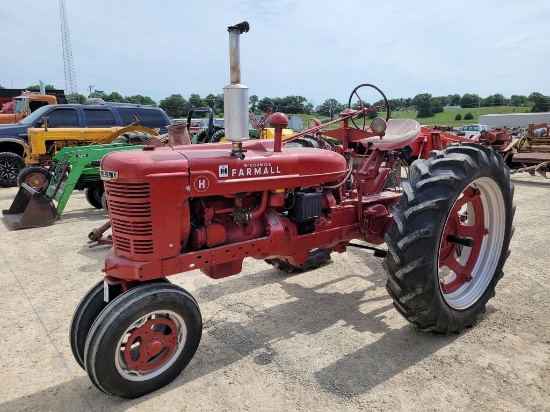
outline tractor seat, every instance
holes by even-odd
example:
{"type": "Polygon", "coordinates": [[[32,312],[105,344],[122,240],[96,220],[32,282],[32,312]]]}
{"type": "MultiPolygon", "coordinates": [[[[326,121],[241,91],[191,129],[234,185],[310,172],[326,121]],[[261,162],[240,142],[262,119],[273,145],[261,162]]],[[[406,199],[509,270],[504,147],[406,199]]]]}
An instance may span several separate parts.
{"type": "Polygon", "coordinates": [[[369,143],[373,143],[372,149],[376,148],[383,151],[393,150],[401,148],[406,146],[413,142],[419,135],[421,131],[420,125],[417,121],[410,119],[389,119],[387,123],[387,128],[384,136],[381,138],[377,136],[361,139],[361,143],[365,145],[369,143]]]}

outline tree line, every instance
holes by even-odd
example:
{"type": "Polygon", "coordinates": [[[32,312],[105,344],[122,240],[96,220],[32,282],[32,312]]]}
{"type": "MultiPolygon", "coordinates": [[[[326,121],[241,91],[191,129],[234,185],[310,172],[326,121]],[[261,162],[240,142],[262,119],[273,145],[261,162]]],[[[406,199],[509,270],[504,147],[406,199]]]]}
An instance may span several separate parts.
{"type": "MultiPolygon", "coordinates": [[[[550,97],[538,92],[534,92],[529,95],[513,95],[509,98],[497,93],[483,98],[476,94],[468,93],[463,95],[455,94],[444,96],[433,96],[428,93],[422,93],[410,98],[388,99],[392,111],[410,109],[417,110],[417,118],[424,118],[432,117],[437,113],[443,112],[445,107],[459,106],[463,108],[489,107],[502,106],[531,107],[531,112],[545,112],[550,111],[550,97]]],[[[87,97],[101,98],[105,101],[149,105],[163,108],[171,118],[185,118],[192,107],[210,107],[218,115],[223,115],[223,94],[212,94],[202,97],[198,94],[190,94],[188,100],[180,94],[173,94],[161,100],[157,103],[150,97],[141,95],[123,96],[117,92],[106,93],[100,90],[95,90],[87,97]]],[[[269,108],[289,114],[314,114],[331,118],[348,106],[333,98],[326,99],[322,104],[315,106],[313,102],[302,96],[291,95],[284,97],[264,97],[260,99],[257,95],[251,95],[249,99],[250,111],[258,114],[266,112],[269,108]]],[[[69,101],[84,104],[87,98],[83,95],[78,93],[67,96],[69,101]]],[[[375,102],[364,102],[368,107],[382,105],[384,101],[380,100],[375,102]]],[[[39,85],[32,85],[26,88],[31,91],[40,91],[39,85]]],[[[53,85],[45,85],[46,90],[55,90],[53,85]]],[[[355,102],[351,108],[359,108],[359,102],[355,102]]]]}
{"type": "MultiPolygon", "coordinates": [[[[543,112],[550,111],[550,97],[535,91],[528,96],[520,95],[512,95],[509,99],[500,94],[495,94],[483,98],[476,94],[467,93],[461,96],[457,94],[435,97],[427,93],[419,94],[412,98],[388,99],[392,111],[398,110],[411,109],[417,110],[417,118],[433,117],[437,113],[443,112],[445,107],[459,106],[465,108],[508,106],[522,107],[530,106],[532,112],[543,112]]],[[[345,109],[347,105],[340,102],[336,99],[332,98],[325,100],[322,104],[315,106],[312,101],[302,96],[271,97],[265,97],[261,99],[256,95],[250,95],[249,100],[250,111],[257,114],[266,112],[270,107],[275,111],[281,111],[287,114],[314,114],[331,118],[345,109]]],[[[216,95],[210,94],[203,99],[197,94],[191,94],[188,100],[180,94],[174,94],[160,101],[159,106],[165,110],[169,116],[176,118],[185,117],[191,107],[211,107],[217,115],[223,114],[223,94],[216,95]]],[[[384,105],[383,99],[373,102],[363,102],[367,107],[384,105]]],[[[359,108],[358,100],[350,106],[355,109],[359,108]]]]}

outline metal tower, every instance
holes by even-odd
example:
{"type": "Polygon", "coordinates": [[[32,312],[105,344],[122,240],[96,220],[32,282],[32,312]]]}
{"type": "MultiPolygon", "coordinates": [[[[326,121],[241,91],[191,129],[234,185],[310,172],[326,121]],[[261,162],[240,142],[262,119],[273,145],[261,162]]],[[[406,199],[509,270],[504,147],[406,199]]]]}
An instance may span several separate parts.
{"type": "Polygon", "coordinates": [[[61,28],[63,52],[65,83],[65,95],[70,96],[77,93],[77,87],[76,78],[73,61],[68,22],[66,14],[65,1],[63,0],[59,0],[61,28]]]}

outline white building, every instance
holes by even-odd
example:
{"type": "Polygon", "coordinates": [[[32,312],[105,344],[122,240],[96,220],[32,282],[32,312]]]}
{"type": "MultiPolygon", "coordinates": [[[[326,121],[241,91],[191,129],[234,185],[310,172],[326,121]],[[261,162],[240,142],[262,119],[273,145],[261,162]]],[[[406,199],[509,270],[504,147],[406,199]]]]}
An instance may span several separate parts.
{"type": "Polygon", "coordinates": [[[550,123],[550,112],[544,112],[540,113],[524,113],[494,114],[480,115],[479,118],[478,123],[488,125],[492,127],[506,127],[511,128],[515,127],[522,128],[526,128],[529,124],[550,123]]]}

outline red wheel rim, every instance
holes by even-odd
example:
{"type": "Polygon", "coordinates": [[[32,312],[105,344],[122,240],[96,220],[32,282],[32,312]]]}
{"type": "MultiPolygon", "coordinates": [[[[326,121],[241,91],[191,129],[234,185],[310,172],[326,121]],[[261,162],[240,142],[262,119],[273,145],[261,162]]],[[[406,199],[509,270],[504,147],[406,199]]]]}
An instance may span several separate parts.
{"type": "Polygon", "coordinates": [[[171,356],[178,344],[178,332],[177,327],[174,322],[169,319],[161,318],[155,318],[147,321],[143,324],[132,331],[130,336],[124,346],[124,360],[129,367],[135,371],[142,372],[150,371],[164,364],[171,356]]]}
{"type": "Polygon", "coordinates": [[[483,240],[489,233],[485,221],[485,214],[480,189],[475,187],[468,187],[453,205],[444,229],[440,246],[439,261],[439,268],[446,267],[456,275],[449,279],[440,279],[440,286],[443,293],[448,294],[455,292],[465,284],[472,281],[472,272],[479,258],[483,240]],[[471,246],[464,246],[449,239],[455,237],[471,243],[471,246]],[[465,253],[469,253],[466,259],[461,258],[465,253]]]}

